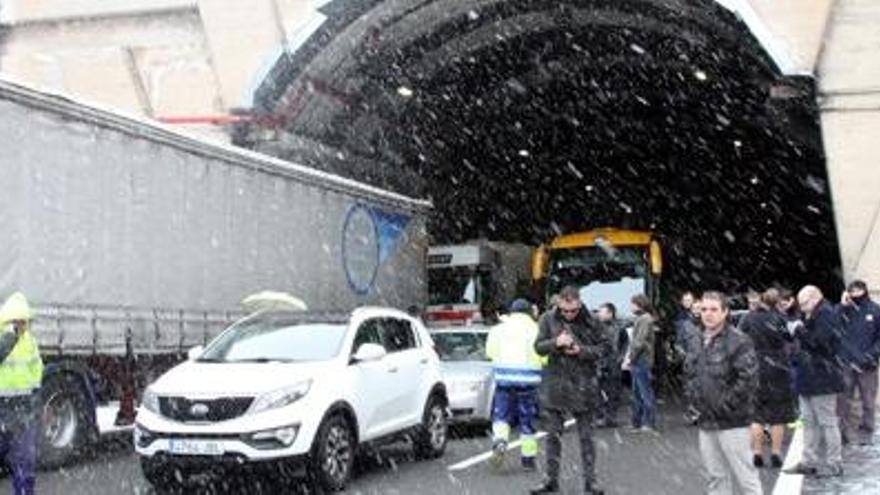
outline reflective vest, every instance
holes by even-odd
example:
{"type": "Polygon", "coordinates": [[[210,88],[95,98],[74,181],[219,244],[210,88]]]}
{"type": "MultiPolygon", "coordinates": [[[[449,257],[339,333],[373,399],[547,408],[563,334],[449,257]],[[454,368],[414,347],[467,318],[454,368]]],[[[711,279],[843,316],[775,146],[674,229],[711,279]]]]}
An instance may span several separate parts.
{"type": "Polygon", "coordinates": [[[0,397],[6,397],[30,395],[36,389],[40,387],[43,373],[43,363],[40,356],[37,341],[29,330],[23,333],[10,353],[0,365],[0,397]]]}
{"type": "Polygon", "coordinates": [[[490,330],[487,340],[486,349],[486,354],[493,364],[493,372],[496,386],[521,386],[538,385],[541,380],[542,368],[545,360],[535,352],[534,346],[538,333],[538,325],[530,316],[522,313],[516,313],[502,318],[501,322],[490,330]]]}

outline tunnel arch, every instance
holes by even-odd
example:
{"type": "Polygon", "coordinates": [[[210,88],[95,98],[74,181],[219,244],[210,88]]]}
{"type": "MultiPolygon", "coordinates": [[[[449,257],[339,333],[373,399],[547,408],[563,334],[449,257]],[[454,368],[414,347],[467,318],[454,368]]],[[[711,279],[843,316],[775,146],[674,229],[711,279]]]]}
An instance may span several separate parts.
{"type": "Polygon", "coordinates": [[[388,1],[336,0],[322,9],[329,19],[300,50],[281,60],[257,92],[257,109],[279,116],[283,133],[299,135],[395,167],[410,169],[425,181],[403,192],[431,197],[439,211],[431,229],[438,241],[452,242],[477,237],[537,243],[555,233],[600,226],[624,226],[657,230],[664,238],[675,286],[739,288],[777,283],[792,286],[812,281],[834,291],[840,287],[839,260],[812,79],[786,77],[742,21],[712,0],[550,0],[388,1]],[[784,98],[774,97],[774,89],[782,87],[784,98]]]}

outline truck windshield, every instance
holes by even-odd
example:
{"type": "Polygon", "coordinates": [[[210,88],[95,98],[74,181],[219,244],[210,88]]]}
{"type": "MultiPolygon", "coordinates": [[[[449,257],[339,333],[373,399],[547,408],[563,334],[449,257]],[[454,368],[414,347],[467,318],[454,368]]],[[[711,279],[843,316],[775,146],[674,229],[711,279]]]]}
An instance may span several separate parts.
{"type": "Polygon", "coordinates": [[[328,360],[338,355],[346,332],[346,325],[338,324],[307,322],[277,315],[258,315],[235,324],[215,339],[206,349],[198,361],[207,362],[291,362],[328,360]]]}
{"type": "Polygon", "coordinates": [[[551,253],[548,281],[548,295],[554,294],[567,285],[573,285],[580,288],[581,297],[587,307],[593,310],[603,303],[610,302],[616,306],[619,316],[626,318],[631,316],[630,299],[634,294],[647,293],[649,272],[648,268],[646,247],[628,247],[609,249],[594,247],[558,250],[551,253]]]}
{"type": "Polygon", "coordinates": [[[487,275],[477,271],[472,267],[450,267],[446,268],[433,268],[428,271],[429,305],[454,304],[477,304],[481,302],[487,275]]]}

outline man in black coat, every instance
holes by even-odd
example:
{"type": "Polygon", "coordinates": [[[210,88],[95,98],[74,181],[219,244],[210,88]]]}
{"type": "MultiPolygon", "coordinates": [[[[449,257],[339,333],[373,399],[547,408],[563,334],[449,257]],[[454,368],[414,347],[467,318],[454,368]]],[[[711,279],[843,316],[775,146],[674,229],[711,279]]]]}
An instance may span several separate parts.
{"type": "Polygon", "coordinates": [[[600,370],[599,381],[601,392],[601,402],[594,425],[598,427],[617,427],[617,414],[621,400],[622,390],[622,373],[623,353],[626,349],[628,344],[628,335],[617,316],[617,310],[613,303],[607,302],[600,306],[596,314],[599,324],[605,334],[607,347],[599,365],[600,370]]]}
{"type": "Polygon", "coordinates": [[[796,330],[795,373],[795,387],[800,399],[800,408],[804,424],[804,448],[801,462],[785,472],[792,474],[838,476],[843,475],[841,440],[837,412],[837,394],[844,390],[842,371],[838,359],[842,326],[839,316],[816,286],[806,286],[798,293],[798,302],[806,317],[804,325],[796,330]],[[824,457],[820,449],[823,442],[825,446],[824,457]]]}
{"type": "Polygon", "coordinates": [[[690,420],[699,427],[699,447],[703,461],[709,495],[732,494],[734,481],[740,492],[747,495],[762,495],[762,485],[756,468],[749,457],[750,445],[750,425],[753,420],[754,392],[758,383],[758,362],[751,339],[728,323],[729,305],[727,298],[718,292],[706,292],[702,299],[702,334],[690,334],[686,367],[686,395],[689,405],[688,413],[690,420]]]}
{"type": "Polygon", "coordinates": [[[837,407],[843,443],[847,444],[853,438],[863,445],[872,445],[875,426],[875,413],[878,388],[878,361],[880,361],[880,305],[871,300],[865,281],[856,280],[849,285],[837,310],[842,320],[843,330],[841,345],[842,373],[844,384],[844,391],[838,395],[837,407]],[[857,428],[858,438],[854,438],[852,431],[853,423],[851,403],[858,389],[862,412],[861,421],[857,428]]]}
{"type": "Polygon", "coordinates": [[[531,490],[532,494],[555,493],[559,491],[559,479],[561,459],[561,442],[566,414],[571,414],[576,419],[580,443],[585,494],[599,494],[604,493],[596,487],[595,472],[595,447],[592,436],[592,420],[599,403],[598,367],[606,345],[604,332],[584,308],[577,287],[568,286],[561,291],[556,309],[544,314],[539,323],[539,333],[534,347],[539,355],[549,357],[540,388],[541,405],[546,417],[547,441],[546,479],[541,485],[531,490]]]}

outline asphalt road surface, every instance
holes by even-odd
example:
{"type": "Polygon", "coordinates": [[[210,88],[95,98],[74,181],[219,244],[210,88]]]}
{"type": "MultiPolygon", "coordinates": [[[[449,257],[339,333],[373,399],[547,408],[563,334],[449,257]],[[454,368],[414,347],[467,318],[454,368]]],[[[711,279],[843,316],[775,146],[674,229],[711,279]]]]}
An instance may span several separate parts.
{"type": "MultiPolygon", "coordinates": [[[[456,434],[443,458],[431,461],[414,461],[407,444],[394,445],[380,449],[382,462],[372,462],[361,468],[346,492],[354,494],[454,494],[509,495],[525,492],[540,480],[540,473],[524,473],[519,469],[517,455],[511,455],[507,465],[495,471],[478,457],[489,449],[490,439],[476,430],[456,434]]],[[[661,415],[661,435],[630,433],[624,428],[598,430],[596,435],[599,480],[608,494],[658,494],[695,495],[703,493],[696,430],[683,424],[678,410],[661,415]]],[[[127,436],[106,439],[99,447],[95,456],[63,469],[38,473],[37,489],[39,493],[76,495],[111,494],[155,494],[143,477],[127,436]]],[[[235,484],[217,483],[205,486],[204,493],[298,493],[306,490],[275,485],[267,479],[244,479],[235,484]]],[[[562,493],[580,493],[580,470],[576,434],[571,430],[565,435],[562,493]]],[[[762,469],[765,492],[771,495],[778,472],[762,469]]]]}

